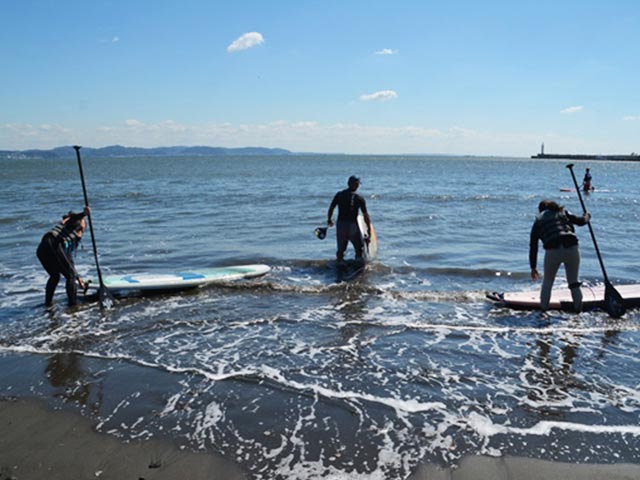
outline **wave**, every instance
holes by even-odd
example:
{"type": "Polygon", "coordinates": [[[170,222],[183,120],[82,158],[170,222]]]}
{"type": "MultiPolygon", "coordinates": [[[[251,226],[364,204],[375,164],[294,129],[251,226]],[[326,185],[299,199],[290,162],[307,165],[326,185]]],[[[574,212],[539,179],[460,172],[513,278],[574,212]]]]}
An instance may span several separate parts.
{"type": "Polygon", "coordinates": [[[0,217],[0,225],[8,225],[22,221],[22,217],[16,215],[14,216],[0,217]]]}
{"type": "MultiPolygon", "coordinates": [[[[523,271],[511,271],[488,268],[439,267],[421,267],[413,265],[409,265],[391,266],[376,260],[370,263],[367,267],[367,271],[379,275],[388,275],[392,274],[425,276],[429,275],[450,276],[466,278],[489,278],[504,277],[519,280],[530,278],[530,273],[523,271]]],[[[273,267],[274,272],[289,270],[293,274],[299,274],[303,273],[316,274],[330,273],[335,271],[335,261],[326,259],[322,260],[315,260],[293,259],[291,260],[274,260],[273,264],[278,266],[273,267]]]]}
{"type": "Polygon", "coordinates": [[[537,436],[549,436],[553,430],[563,430],[584,433],[589,433],[600,434],[604,433],[640,436],[640,426],[634,425],[596,425],[582,424],[573,422],[551,421],[541,421],[528,428],[523,428],[497,424],[493,422],[487,417],[473,411],[468,417],[468,422],[469,426],[479,433],[486,437],[502,434],[532,435],[537,436]]]}
{"type": "Polygon", "coordinates": [[[464,278],[492,278],[501,277],[512,278],[516,280],[525,280],[530,278],[530,273],[526,272],[518,272],[487,268],[479,268],[445,267],[427,267],[423,269],[413,268],[414,271],[420,272],[421,270],[425,273],[434,275],[459,277],[464,278]]]}

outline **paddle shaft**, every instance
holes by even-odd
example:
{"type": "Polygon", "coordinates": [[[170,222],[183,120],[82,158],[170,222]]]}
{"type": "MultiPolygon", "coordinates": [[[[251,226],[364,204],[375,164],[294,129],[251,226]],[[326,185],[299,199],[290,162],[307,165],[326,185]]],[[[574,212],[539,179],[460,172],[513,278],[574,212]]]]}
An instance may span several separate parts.
{"type": "MultiPolygon", "coordinates": [[[[98,259],[97,249],[93,227],[92,225],[91,214],[87,215],[90,230],[93,250],[100,288],[103,288],[104,286],[98,259]]],[[[74,146],[76,153],[77,159],[81,180],[84,198],[85,206],[89,208],[89,202],[86,188],[81,159],[80,152],[80,146],[74,146]]]]}
{"type": "MultiPolygon", "coordinates": [[[[603,273],[605,284],[610,284],[606,271],[602,258],[595,236],[591,223],[587,222],[589,230],[595,249],[601,268],[603,273]]],[[[578,196],[584,214],[588,213],[587,212],[580,190],[578,186],[577,180],[573,170],[573,163],[566,166],[570,171],[578,196]]]]}

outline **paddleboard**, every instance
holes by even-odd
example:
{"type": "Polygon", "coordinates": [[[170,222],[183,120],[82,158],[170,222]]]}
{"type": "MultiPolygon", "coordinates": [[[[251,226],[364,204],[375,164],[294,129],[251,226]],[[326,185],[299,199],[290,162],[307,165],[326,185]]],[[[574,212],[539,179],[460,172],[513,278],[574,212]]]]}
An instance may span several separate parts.
{"type": "MultiPolygon", "coordinates": [[[[560,192],[575,192],[575,188],[560,188],[560,192]]],[[[583,193],[592,193],[596,191],[595,187],[593,187],[589,190],[579,189],[583,193]]],[[[598,189],[597,191],[601,193],[605,193],[610,192],[610,190],[602,189],[598,189]]]]}
{"type": "Polygon", "coordinates": [[[364,254],[365,260],[369,261],[377,257],[378,247],[378,241],[376,232],[372,222],[370,223],[371,227],[371,232],[367,227],[364,217],[360,214],[357,218],[359,228],[363,239],[368,237],[370,241],[369,241],[368,245],[365,241],[364,254]]]}
{"type": "MultiPolygon", "coordinates": [[[[173,273],[141,273],[118,276],[109,276],[103,277],[104,286],[110,291],[119,293],[167,290],[175,290],[201,287],[206,285],[231,281],[246,278],[251,278],[264,275],[270,271],[270,267],[266,265],[256,264],[254,265],[246,265],[204,269],[189,270],[173,273]]],[[[97,289],[99,285],[98,280],[92,280],[89,289],[97,289]]]]}
{"type": "MultiPolygon", "coordinates": [[[[511,292],[502,293],[492,292],[487,294],[487,298],[493,302],[498,306],[521,310],[536,310],[540,308],[540,290],[533,291],[511,292]]],[[[583,297],[583,309],[587,310],[604,307],[604,299],[605,285],[591,287],[581,286],[583,297]]],[[[557,289],[553,288],[549,308],[550,310],[560,310],[573,311],[573,304],[570,289],[557,289]]],[[[640,284],[625,285],[615,286],[616,290],[620,293],[624,300],[625,307],[632,308],[640,306],[640,284]]]]}

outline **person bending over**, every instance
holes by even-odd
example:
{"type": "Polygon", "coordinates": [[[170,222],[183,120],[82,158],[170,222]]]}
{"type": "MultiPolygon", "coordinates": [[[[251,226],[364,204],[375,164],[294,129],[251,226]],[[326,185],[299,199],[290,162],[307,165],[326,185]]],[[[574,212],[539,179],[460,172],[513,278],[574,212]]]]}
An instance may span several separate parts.
{"type": "Polygon", "coordinates": [[[83,290],[86,286],[75,269],[73,256],[82,238],[86,225],[85,217],[90,214],[90,207],[85,207],[84,211],[80,213],[70,212],[62,217],[62,221],[43,236],[37,250],[37,256],[44,268],[50,276],[46,285],[45,296],[45,307],[52,306],[53,297],[61,275],[66,278],[66,290],[69,306],[76,305],[77,290],[76,281],[83,290]]]}
{"type": "Polygon", "coordinates": [[[580,288],[579,275],[580,255],[578,245],[578,239],[575,233],[574,225],[582,226],[588,223],[591,217],[588,212],[581,216],[576,216],[567,211],[553,200],[542,200],[537,208],[539,212],[530,232],[529,261],[531,269],[531,277],[535,282],[540,277],[537,268],[538,241],[542,241],[545,250],[543,280],[540,297],[540,305],[542,310],[547,310],[549,306],[553,284],[560,265],[564,264],[567,281],[571,292],[574,310],[579,313],[582,309],[582,293],[580,288]]]}

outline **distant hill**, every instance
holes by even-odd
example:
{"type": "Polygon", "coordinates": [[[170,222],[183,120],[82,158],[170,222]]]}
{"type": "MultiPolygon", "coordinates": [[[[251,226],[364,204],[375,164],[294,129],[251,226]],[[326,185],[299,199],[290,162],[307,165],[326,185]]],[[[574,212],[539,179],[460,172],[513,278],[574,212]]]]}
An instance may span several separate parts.
{"type": "MultiPolygon", "coordinates": [[[[277,148],[252,147],[232,148],[197,146],[188,147],[180,146],[150,148],[128,147],[116,145],[98,148],[83,147],[81,151],[83,157],[113,158],[118,157],[147,157],[214,156],[250,156],[289,155],[293,153],[288,150],[277,148]]],[[[65,159],[76,156],[72,146],[65,146],[47,150],[39,150],[35,149],[18,151],[0,150],[0,158],[11,159],[28,159],[33,158],[56,159],[65,159]]]]}

